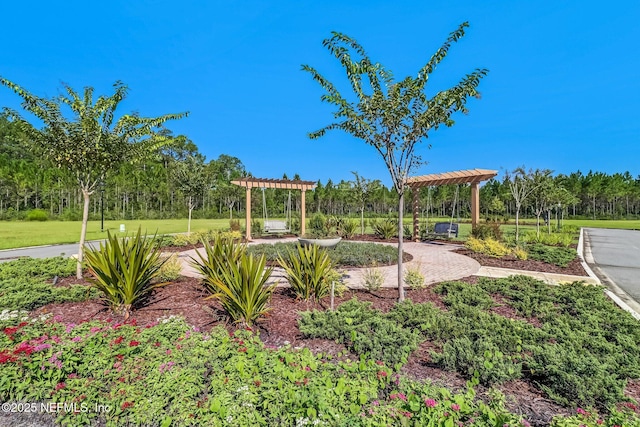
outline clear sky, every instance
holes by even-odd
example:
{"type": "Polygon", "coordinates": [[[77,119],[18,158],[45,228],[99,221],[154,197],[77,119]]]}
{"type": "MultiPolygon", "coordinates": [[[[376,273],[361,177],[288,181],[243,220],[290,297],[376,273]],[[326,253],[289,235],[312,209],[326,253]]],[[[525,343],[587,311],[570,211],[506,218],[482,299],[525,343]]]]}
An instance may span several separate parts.
{"type": "MultiPolygon", "coordinates": [[[[77,1],[6,1],[2,6],[0,74],[40,96],[55,96],[62,81],[77,89],[92,85],[98,94],[110,93],[114,81],[123,80],[131,89],[121,113],[136,111],[145,116],[190,111],[190,117],[167,125],[177,134],[186,134],[210,160],[223,153],[238,157],[255,176],[276,178],[297,173],[306,180],[353,179],[350,171],[391,184],[382,160],[372,147],[336,131],[314,142],[306,134],[332,122],[332,106],[320,102],[321,89],[300,66],[309,63],[346,92],[349,87],[342,69],[321,43],[334,30],[347,34],[362,43],[371,58],[392,70],[397,78],[415,74],[460,22],[470,21],[468,32],[431,76],[429,93],[449,87],[477,67],[491,70],[480,86],[482,99],[469,101],[470,114],[456,116],[456,126],[432,132],[420,152],[429,163],[415,173],[420,174],[475,168],[509,170],[519,166],[553,169],[556,173],[597,170],[609,173],[629,171],[640,176],[640,123],[637,105],[640,95],[640,0],[608,1],[425,1],[189,1],[143,0],[77,1]]],[[[18,107],[19,99],[6,88],[0,86],[0,106],[18,107]]]]}

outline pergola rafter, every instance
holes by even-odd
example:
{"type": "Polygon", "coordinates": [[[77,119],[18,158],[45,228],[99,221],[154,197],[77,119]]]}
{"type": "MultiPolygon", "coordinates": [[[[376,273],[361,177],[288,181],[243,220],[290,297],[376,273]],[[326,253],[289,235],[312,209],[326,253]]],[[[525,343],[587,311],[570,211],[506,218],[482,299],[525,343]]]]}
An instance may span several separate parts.
{"type": "Polygon", "coordinates": [[[405,184],[411,188],[413,196],[413,220],[414,224],[413,231],[413,236],[414,240],[419,239],[419,205],[418,190],[423,187],[456,184],[471,184],[471,204],[472,228],[476,227],[479,221],[479,183],[490,179],[496,176],[498,172],[494,170],[478,169],[466,170],[449,172],[411,177],[406,179],[405,184]]]}
{"type": "Polygon", "coordinates": [[[295,190],[301,190],[301,235],[305,235],[305,223],[306,219],[305,200],[305,194],[307,190],[315,189],[316,183],[312,181],[260,178],[246,177],[231,181],[232,184],[247,188],[246,189],[246,234],[245,236],[247,241],[251,240],[251,188],[269,188],[295,190]]]}

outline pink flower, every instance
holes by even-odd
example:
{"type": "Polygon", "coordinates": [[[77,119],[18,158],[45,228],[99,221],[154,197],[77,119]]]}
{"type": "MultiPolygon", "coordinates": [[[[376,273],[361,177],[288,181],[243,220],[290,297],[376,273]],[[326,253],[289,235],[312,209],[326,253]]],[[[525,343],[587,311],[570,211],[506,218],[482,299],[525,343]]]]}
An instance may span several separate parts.
{"type": "Polygon", "coordinates": [[[47,343],[43,343],[45,344],[40,344],[34,347],[34,352],[38,352],[46,349],[50,349],[51,347],[51,345],[47,343]]]}
{"type": "Polygon", "coordinates": [[[65,388],[66,386],[67,385],[63,382],[58,383],[55,387],[56,392],[57,391],[65,388]]]}
{"type": "Polygon", "coordinates": [[[406,395],[405,395],[402,393],[394,393],[390,395],[391,400],[398,399],[405,401],[407,400],[406,395]]]}
{"type": "Polygon", "coordinates": [[[433,408],[433,407],[437,406],[437,402],[433,399],[430,398],[426,399],[425,398],[424,404],[425,402],[425,406],[433,408]]]}
{"type": "Polygon", "coordinates": [[[141,343],[140,342],[133,340],[131,342],[130,340],[129,346],[132,347],[137,346],[141,343]]]}
{"type": "Polygon", "coordinates": [[[77,336],[73,338],[72,341],[73,342],[78,342],[82,341],[82,337],[81,336],[77,336]]]}
{"type": "Polygon", "coordinates": [[[101,330],[101,327],[92,327],[90,330],[91,333],[95,333],[101,330]]]}
{"type": "Polygon", "coordinates": [[[459,405],[454,403],[455,404],[451,404],[451,409],[455,411],[459,411],[460,410],[460,406],[459,405]]]}
{"type": "Polygon", "coordinates": [[[588,412],[581,408],[577,408],[576,413],[582,415],[586,415],[584,416],[588,415],[588,412]]]}
{"type": "Polygon", "coordinates": [[[377,400],[374,400],[372,403],[373,406],[379,406],[380,404],[381,403],[377,400]]]}
{"type": "Polygon", "coordinates": [[[74,323],[70,323],[66,325],[66,333],[70,333],[76,325],[74,323]]]}

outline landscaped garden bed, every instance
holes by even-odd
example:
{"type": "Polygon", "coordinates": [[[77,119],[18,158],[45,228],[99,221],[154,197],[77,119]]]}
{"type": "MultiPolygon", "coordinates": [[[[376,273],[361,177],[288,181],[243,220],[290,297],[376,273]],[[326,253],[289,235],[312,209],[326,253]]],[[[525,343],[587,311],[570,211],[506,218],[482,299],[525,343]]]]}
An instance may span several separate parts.
{"type": "Polygon", "coordinates": [[[603,296],[601,289],[578,284],[553,288],[524,277],[496,280],[473,278],[407,291],[409,302],[397,305],[397,290],[347,291],[336,299],[337,311],[329,312],[327,298],[302,300],[289,288],[275,288],[268,303],[269,313],[249,331],[234,326],[227,310],[214,298],[200,280],[181,277],[153,291],[143,305],[137,306],[127,321],[99,301],[84,280],[79,282],[80,294],[70,284],[76,281],[69,277],[52,284],[53,275],[72,275],[73,263],[58,258],[42,265],[36,260],[0,265],[0,287],[7,281],[1,270],[25,282],[24,295],[45,285],[57,297],[41,307],[30,305],[31,313],[19,312],[15,300],[0,290],[0,308],[7,308],[0,323],[0,399],[12,402],[70,402],[109,405],[110,412],[58,413],[58,421],[82,425],[99,419],[110,425],[308,425],[437,425],[515,426],[519,425],[594,426],[637,425],[634,403],[624,404],[625,396],[639,399],[640,325],[603,296]],[[66,293],[85,297],[67,301],[66,293]]]}

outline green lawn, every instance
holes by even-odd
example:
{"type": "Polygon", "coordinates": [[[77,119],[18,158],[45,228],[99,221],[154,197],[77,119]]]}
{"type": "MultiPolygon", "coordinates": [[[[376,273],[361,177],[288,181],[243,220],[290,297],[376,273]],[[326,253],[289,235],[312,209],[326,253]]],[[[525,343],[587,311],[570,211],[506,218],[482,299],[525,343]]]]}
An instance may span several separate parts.
{"type": "MultiPolygon", "coordinates": [[[[6,249],[31,246],[65,243],[73,243],[79,241],[81,222],[73,221],[21,222],[17,221],[0,221],[0,249],[6,249]]],[[[149,234],[157,233],[162,234],[187,232],[187,219],[167,219],[163,220],[140,220],[104,221],[105,231],[100,231],[101,221],[89,221],[87,235],[87,240],[94,240],[107,237],[106,229],[119,235],[120,224],[124,224],[126,231],[130,233],[134,232],[140,227],[149,234]]],[[[229,219],[194,219],[191,224],[191,231],[229,228],[229,219]]]]}
{"type": "MultiPolygon", "coordinates": [[[[65,243],[73,243],[79,240],[81,225],[80,221],[56,221],[38,222],[0,221],[0,249],[6,249],[31,246],[65,243]]],[[[136,231],[138,227],[150,234],[156,233],[161,234],[187,232],[187,219],[166,219],[164,220],[137,220],[105,221],[105,232],[100,232],[100,221],[90,221],[88,226],[87,239],[94,240],[106,237],[106,229],[119,234],[120,224],[125,224],[126,231],[130,233],[136,231]]],[[[564,220],[564,224],[582,227],[629,229],[640,229],[640,220],[564,220]]],[[[194,219],[191,227],[192,231],[197,231],[215,229],[225,229],[229,227],[229,219],[194,219]]],[[[471,223],[463,222],[460,226],[458,241],[465,241],[469,235],[471,230],[471,223]]],[[[535,228],[535,219],[525,219],[520,231],[531,230],[535,228]]],[[[515,225],[510,223],[501,226],[505,235],[513,235],[515,231],[515,225]]],[[[448,222],[451,218],[429,218],[430,226],[437,222],[448,222]]],[[[405,216],[404,224],[411,225],[411,217],[405,216]]],[[[244,218],[240,218],[240,223],[244,227],[244,218]]],[[[367,227],[367,232],[372,233],[371,227],[367,227]]]]}

